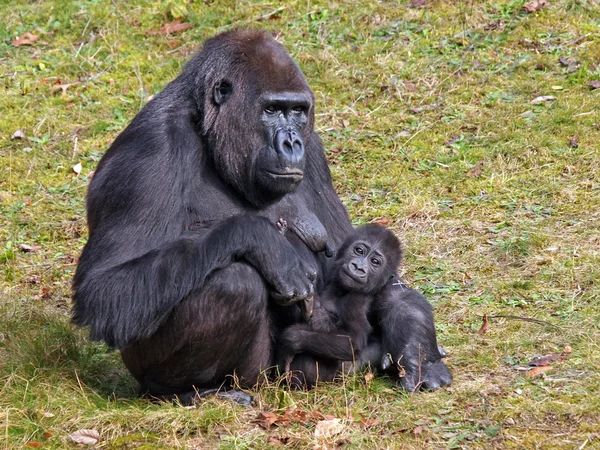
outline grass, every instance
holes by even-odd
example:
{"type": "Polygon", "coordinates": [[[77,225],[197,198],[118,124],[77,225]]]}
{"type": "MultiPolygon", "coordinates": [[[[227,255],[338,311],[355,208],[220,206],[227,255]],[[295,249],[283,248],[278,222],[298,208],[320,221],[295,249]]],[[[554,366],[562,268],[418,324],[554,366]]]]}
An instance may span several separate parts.
{"type": "Polygon", "coordinates": [[[432,1],[422,8],[409,8],[404,1],[339,0],[219,2],[147,1],[0,1],[0,8],[0,391],[0,447],[66,448],[70,432],[95,428],[100,434],[99,448],[366,448],[594,448],[600,445],[600,291],[597,286],[600,270],[600,91],[587,85],[600,79],[600,6],[595,0],[556,0],[532,15],[523,11],[524,0],[432,1]],[[70,280],[86,237],[84,198],[89,176],[104,151],[145,102],[175,76],[203,38],[238,25],[275,31],[305,72],[317,98],[317,128],[325,143],[335,185],[356,224],[379,220],[396,231],[405,243],[407,258],[401,269],[406,279],[426,294],[435,308],[439,338],[456,379],[451,388],[408,396],[383,379],[360,375],[307,392],[291,392],[273,382],[254,391],[258,406],[250,410],[211,398],[196,408],[151,404],[136,398],[136,386],[115,353],[86,339],[86,332],[69,324],[70,280]],[[290,405],[298,411],[326,413],[342,419],[343,430],[331,438],[316,438],[314,421],[294,422],[265,431],[253,422],[260,410],[276,411],[290,405]],[[535,356],[560,353],[568,345],[573,351],[538,378],[528,378],[519,369],[535,356]],[[177,17],[196,26],[175,35],[147,35],[177,17]],[[40,37],[33,45],[12,46],[13,40],[27,31],[40,37]],[[486,334],[479,333],[485,313],[490,317],[486,334]],[[531,100],[550,95],[555,98],[535,105],[531,100]],[[541,323],[496,316],[537,318],[541,323]],[[22,130],[26,138],[10,140],[16,130],[22,130]],[[83,168],[78,176],[71,168],[80,162],[83,168]],[[23,252],[21,244],[31,245],[35,251],[23,252]]]}

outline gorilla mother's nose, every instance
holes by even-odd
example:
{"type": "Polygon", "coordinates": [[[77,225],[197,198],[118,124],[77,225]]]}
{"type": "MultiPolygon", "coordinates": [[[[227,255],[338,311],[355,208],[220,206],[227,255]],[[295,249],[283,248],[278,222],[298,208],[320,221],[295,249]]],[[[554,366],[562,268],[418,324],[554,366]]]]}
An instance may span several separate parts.
{"type": "Polygon", "coordinates": [[[295,165],[304,158],[304,146],[301,137],[296,133],[286,130],[278,130],[274,140],[275,151],[290,164],[295,165]]]}

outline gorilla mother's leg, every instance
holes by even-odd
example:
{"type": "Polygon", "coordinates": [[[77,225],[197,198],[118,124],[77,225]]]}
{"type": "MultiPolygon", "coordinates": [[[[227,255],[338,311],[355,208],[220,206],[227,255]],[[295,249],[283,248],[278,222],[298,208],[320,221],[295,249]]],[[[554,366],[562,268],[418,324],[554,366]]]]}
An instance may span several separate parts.
{"type": "Polygon", "coordinates": [[[262,371],[269,367],[272,360],[271,321],[269,316],[267,290],[263,281],[253,267],[243,263],[235,263],[214,273],[202,289],[193,292],[181,302],[168,319],[152,337],[138,341],[121,351],[124,363],[149,395],[164,398],[175,395],[185,399],[195,390],[210,389],[230,385],[233,380],[228,376],[235,374],[243,385],[253,385],[258,379],[262,371]]]}

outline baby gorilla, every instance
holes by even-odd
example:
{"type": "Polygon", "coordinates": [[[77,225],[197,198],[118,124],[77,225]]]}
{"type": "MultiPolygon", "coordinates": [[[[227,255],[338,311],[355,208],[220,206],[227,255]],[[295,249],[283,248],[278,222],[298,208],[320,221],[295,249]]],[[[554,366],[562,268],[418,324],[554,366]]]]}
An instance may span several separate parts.
{"type": "Polygon", "coordinates": [[[372,328],[368,318],[370,309],[376,295],[396,273],[402,254],[400,243],[391,231],[378,225],[366,225],[355,230],[343,243],[336,255],[330,280],[321,296],[315,296],[313,316],[305,323],[292,325],[283,331],[278,358],[280,370],[287,373],[291,370],[294,376],[291,381],[293,385],[312,387],[318,379],[322,381],[332,381],[344,361],[355,361],[363,363],[380,358],[379,351],[375,350],[376,354],[370,355],[368,338],[372,333],[372,328]]]}

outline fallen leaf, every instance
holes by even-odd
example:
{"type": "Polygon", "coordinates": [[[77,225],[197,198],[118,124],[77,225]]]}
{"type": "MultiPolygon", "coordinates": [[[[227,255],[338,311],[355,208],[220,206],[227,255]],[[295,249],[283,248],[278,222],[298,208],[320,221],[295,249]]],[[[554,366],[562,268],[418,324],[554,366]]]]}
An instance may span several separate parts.
{"type": "Polygon", "coordinates": [[[39,246],[30,246],[32,245],[21,243],[23,244],[19,244],[18,247],[21,251],[25,253],[34,252],[41,249],[43,247],[39,246]]]}
{"type": "Polygon", "coordinates": [[[370,371],[366,373],[364,377],[366,383],[369,384],[373,381],[374,377],[374,374],[370,371]]]}
{"type": "Polygon", "coordinates": [[[426,6],[428,2],[428,0],[412,0],[410,4],[409,3],[409,7],[414,8],[426,6]]]}
{"type": "MultiPolygon", "coordinates": [[[[38,275],[33,275],[29,277],[24,281],[28,284],[36,285],[41,283],[41,277],[38,275]]],[[[39,413],[44,417],[53,417],[55,416],[51,413],[43,412],[43,411],[39,413]],[[52,415],[47,415],[50,414],[52,415]]]]}
{"type": "Polygon", "coordinates": [[[572,148],[578,148],[579,144],[578,146],[579,136],[577,135],[570,138],[569,139],[569,147],[572,148]]]}
{"type": "Polygon", "coordinates": [[[60,91],[61,91],[61,95],[66,95],[66,93],[67,89],[75,85],[79,84],[79,82],[75,81],[77,82],[58,84],[54,85],[51,89],[51,94],[54,94],[60,91]]]}
{"type": "Polygon", "coordinates": [[[100,438],[100,434],[97,430],[91,429],[81,429],[69,435],[67,439],[72,441],[78,444],[89,445],[94,445],[98,442],[100,438]]]}
{"type": "Polygon", "coordinates": [[[40,448],[42,447],[42,443],[38,442],[29,442],[25,444],[25,447],[36,448],[40,448]]]}
{"type": "Polygon", "coordinates": [[[528,13],[533,13],[545,7],[549,4],[548,0],[534,0],[532,1],[527,3],[523,5],[523,9],[528,13]]]}
{"type": "Polygon", "coordinates": [[[469,170],[468,175],[468,176],[476,178],[480,176],[481,176],[482,170],[484,165],[484,161],[480,161],[480,162],[476,164],[473,168],[469,170]]]}
{"type": "Polygon", "coordinates": [[[344,428],[343,424],[339,418],[335,418],[330,420],[325,420],[317,422],[315,429],[315,438],[327,438],[338,434],[342,432],[344,428]]]}
{"type": "Polygon", "coordinates": [[[530,102],[535,105],[544,103],[548,101],[551,101],[556,99],[556,97],[550,95],[546,96],[541,96],[537,97],[530,102]]]}
{"type": "Polygon", "coordinates": [[[569,60],[565,58],[559,58],[559,63],[564,67],[568,67],[570,64],[569,60]]]}
{"type": "Polygon", "coordinates": [[[534,378],[540,376],[545,372],[550,371],[548,370],[553,370],[553,366],[547,365],[545,366],[535,367],[528,371],[525,375],[528,378],[534,378]]]}
{"type": "Polygon", "coordinates": [[[171,39],[167,41],[167,46],[168,44],[169,48],[174,49],[179,46],[181,45],[181,41],[180,41],[176,39],[171,39]]]}
{"type": "Polygon", "coordinates": [[[380,421],[376,419],[372,418],[366,418],[361,415],[361,420],[359,426],[364,429],[368,429],[378,425],[380,424],[380,421]]]}
{"type": "Polygon", "coordinates": [[[316,421],[327,420],[331,420],[335,418],[335,416],[327,414],[324,414],[317,411],[313,411],[311,414],[312,418],[316,421]]]}
{"type": "Polygon", "coordinates": [[[26,137],[23,131],[19,129],[12,134],[10,138],[12,140],[20,139],[24,139],[26,137]]]}
{"type": "Polygon", "coordinates": [[[39,36],[33,34],[29,32],[27,32],[13,40],[12,45],[16,47],[23,45],[31,45],[39,39],[39,36]]]}
{"type": "Polygon", "coordinates": [[[371,223],[378,224],[384,226],[388,225],[393,222],[393,220],[388,218],[380,217],[371,221],[371,223]]]}
{"type": "Polygon", "coordinates": [[[342,124],[344,128],[348,128],[350,124],[349,120],[345,119],[342,119],[342,124]]]}
{"type": "Polygon", "coordinates": [[[80,163],[78,163],[72,167],[73,172],[77,175],[79,175],[81,173],[82,169],[82,164],[80,163]]]}
{"type": "Polygon", "coordinates": [[[422,434],[423,430],[424,429],[420,426],[418,426],[413,430],[413,434],[418,435],[422,434]]]}
{"type": "Polygon", "coordinates": [[[588,86],[592,89],[600,89],[600,81],[595,80],[588,83],[588,86]]]}
{"type": "Polygon", "coordinates": [[[158,30],[148,30],[144,32],[147,34],[153,35],[164,34],[171,34],[184,31],[195,26],[191,23],[181,23],[181,19],[177,19],[172,22],[165,24],[158,30]]]}
{"type": "Polygon", "coordinates": [[[408,81],[405,81],[403,82],[407,91],[412,92],[416,92],[418,89],[418,87],[412,83],[408,81]]]}
{"type": "Polygon", "coordinates": [[[528,365],[531,367],[539,367],[548,366],[553,362],[557,360],[560,356],[559,354],[549,354],[551,355],[547,355],[540,357],[535,358],[530,361],[529,361],[528,365]]]}
{"type": "Polygon", "coordinates": [[[483,319],[483,323],[478,333],[482,335],[486,333],[488,331],[489,325],[488,318],[487,314],[484,314],[483,319]]]}
{"type": "Polygon", "coordinates": [[[568,346],[565,346],[563,350],[563,354],[568,354],[572,353],[572,347],[567,345],[568,346]]]}
{"type": "Polygon", "coordinates": [[[253,422],[257,424],[262,428],[267,430],[280,419],[280,415],[270,412],[264,411],[259,413],[255,420],[253,422]]]}

